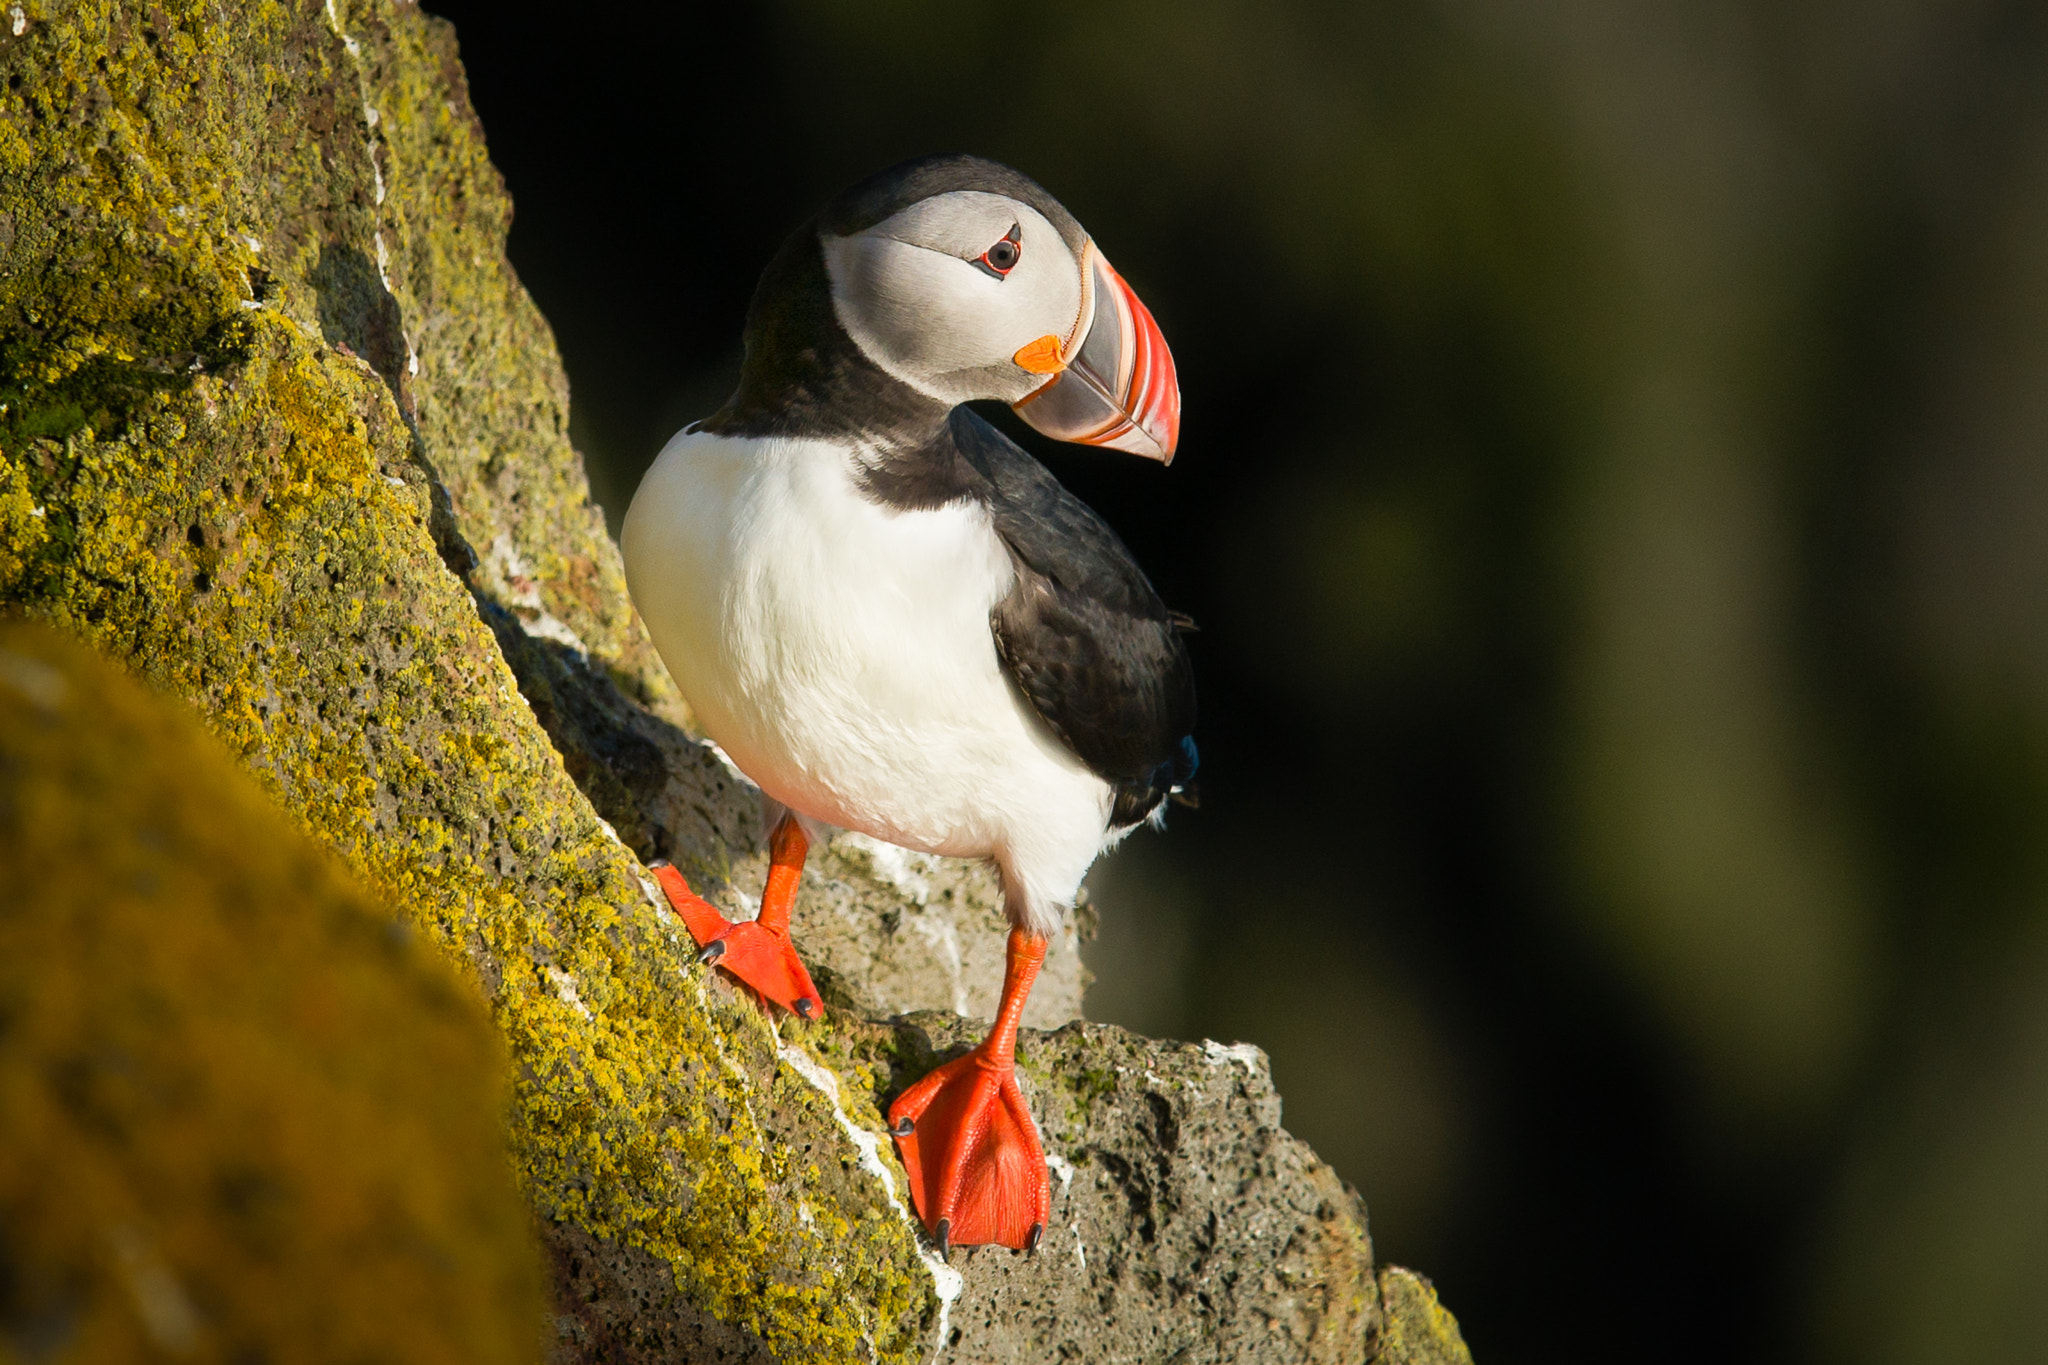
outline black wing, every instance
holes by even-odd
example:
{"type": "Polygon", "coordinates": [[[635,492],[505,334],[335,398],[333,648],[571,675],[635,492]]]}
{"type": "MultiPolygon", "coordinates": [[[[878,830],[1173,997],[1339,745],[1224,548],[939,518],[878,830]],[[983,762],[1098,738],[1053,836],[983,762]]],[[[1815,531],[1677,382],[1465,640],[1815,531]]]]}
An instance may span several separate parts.
{"type": "Polygon", "coordinates": [[[1197,759],[1192,737],[1197,707],[1192,668],[1175,620],[1115,532],[1033,458],[968,408],[960,407],[950,421],[952,439],[977,478],[972,479],[1016,565],[1017,583],[990,615],[1000,659],[1040,717],[1096,773],[1116,788],[1112,826],[1136,825],[1193,778],[1197,759]]]}

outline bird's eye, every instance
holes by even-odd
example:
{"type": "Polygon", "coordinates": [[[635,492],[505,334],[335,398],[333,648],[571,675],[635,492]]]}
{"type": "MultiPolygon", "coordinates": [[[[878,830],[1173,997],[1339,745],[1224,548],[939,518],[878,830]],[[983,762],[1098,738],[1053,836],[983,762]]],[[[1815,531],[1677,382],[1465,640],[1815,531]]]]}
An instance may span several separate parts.
{"type": "Polygon", "coordinates": [[[1021,256],[1021,227],[1013,225],[1009,233],[983,253],[973,264],[998,280],[1005,278],[1016,266],[1021,256]]]}

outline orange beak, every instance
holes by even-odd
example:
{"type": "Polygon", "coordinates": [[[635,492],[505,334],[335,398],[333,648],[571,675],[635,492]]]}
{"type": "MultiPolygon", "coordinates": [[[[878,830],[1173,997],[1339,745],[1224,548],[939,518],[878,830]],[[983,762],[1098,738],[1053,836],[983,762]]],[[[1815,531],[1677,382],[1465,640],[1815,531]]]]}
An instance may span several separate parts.
{"type": "Polygon", "coordinates": [[[1090,242],[1085,255],[1086,296],[1074,336],[1055,358],[1045,337],[1018,352],[1017,363],[1038,373],[1053,369],[1053,377],[1013,406],[1015,411],[1035,429],[1058,440],[1103,446],[1170,463],[1177,446],[1181,400],[1171,354],[1151,313],[1090,242]]]}

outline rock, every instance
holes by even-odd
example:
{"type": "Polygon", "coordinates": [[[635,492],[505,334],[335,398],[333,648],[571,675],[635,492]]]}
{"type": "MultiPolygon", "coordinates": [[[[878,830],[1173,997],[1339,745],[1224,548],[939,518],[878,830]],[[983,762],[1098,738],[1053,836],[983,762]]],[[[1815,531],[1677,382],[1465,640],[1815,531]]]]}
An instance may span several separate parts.
{"type": "MultiPolygon", "coordinates": [[[[954,1253],[966,1290],[949,1319],[967,1357],[977,1361],[1112,1360],[1359,1362],[1379,1317],[1363,1202],[1302,1144],[1284,1131],[1265,1056],[1252,1046],[1160,1044],[1114,1027],[1073,1022],[1053,1033],[1024,1031],[1018,1046],[1018,1072],[1054,1172],[1050,1223],[1036,1255],[982,1247],[954,1253]]],[[[876,1107],[939,1062],[964,1053],[980,1036],[979,1026],[950,1014],[927,1013],[858,1031],[850,1029],[840,1074],[866,1079],[876,1107]]]]}
{"type": "Polygon", "coordinates": [[[540,1258],[502,1139],[508,1087],[501,1044],[472,988],[353,884],[327,852],[298,832],[192,717],[43,627],[0,620],[0,1001],[0,1350],[9,1359],[532,1361],[544,1319],[540,1258]]]}
{"type": "Polygon", "coordinates": [[[1378,1274],[1383,1310],[1382,1323],[1374,1358],[1381,1365],[1469,1365],[1470,1358],[1455,1318],[1439,1302],[1433,1286],[1428,1279],[1402,1267],[1388,1267],[1378,1274]]]}
{"type": "MultiPolygon", "coordinates": [[[[759,889],[763,864],[754,794],[703,744],[646,640],[566,431],[567,388],[550,336],[503,256],[510,210],[464,90],[452,30],[400,0],[256,5],[227,25],[197,0],[25,0],[0,34],[0,435],[0,599],[79,635],[194,706],[301,828],[323,841],[478,983],[515,1063],[513,1144],[555,1271],[559,1360],[921,1359],[956,1323],[994,1334],[975,1353],[1021,1350],[1022,1295],[977,1270],[949,1306],[950,1272],[918,1244],[875,1104],[883,1043],[862,1014],[991,1005],[1002,947],[988,875],[840,837],[813,860],[795,928],[834,1010],[824,1025],[774,1027],[695,958],[640,862],[665,855],[730,911],[759,889]]],[[[1203,1264],[1242,1289],[1215,1295],[1214,1340],[1247,1341],[1270,1320],[1296,1323],[1262,1359],[1364,1357],[1379,1315],[1362,1210],[1278,1125],[1277,1107],[1244,1099],[1255,1119],[1217,1120],[1218,1150],[1187,1146],[1178,1166],[1245,1189],[1249,1234],[1203,1264]],[[1278,1230],[1323,1207],[1282,1280],[1265,1254],[1278,1230]]],[[[1151,1340],[1170,1294],[1114,1294],[1074,1329],[1088,1342],[1151,1340]]],[[[1091,1048],[1167,1076],[1184,1050],[1085,1028],[1062,1036],[1073,1075],[1099,1072],[1091,1048]]],[[[1079,1009],[1078,923],[1045,974],[1031,1022],[1054,1025],[1079,1009]]],[[[1133,1100],[1074,1130],[1077,1150],[1138,1151],[1149,1104],[1133,1100]]],[[[1159,1275],[1137,1230],[1112,1238],[1106,1202],[1097,1231],[1131,1278],[1159,1275]]]]}

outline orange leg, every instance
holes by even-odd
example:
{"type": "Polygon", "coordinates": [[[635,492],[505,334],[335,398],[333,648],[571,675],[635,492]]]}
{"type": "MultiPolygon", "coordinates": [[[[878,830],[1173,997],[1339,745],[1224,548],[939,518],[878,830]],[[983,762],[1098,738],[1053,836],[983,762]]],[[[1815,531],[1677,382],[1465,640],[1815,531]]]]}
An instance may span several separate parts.
{"type": "Polygon", "coordinates": [[[661,862],[651,868],[671,904],[701,949],[699,961],[723,967],[759,994],[808,1020],[821,1016],[822,1006],[817,990],[789,940],[788,927],[809,842],[794,815],[785,815],[770,837],[771,863],[758,917],[752,921],[731,922],[690,890],[682,875],[672,866],[661,862]]]}
{"type": "Polygon", "coordinates": [[[918,1213],[940,1246],[994,1244],[1034,1250],[1050,1215],[1048,1173],[1029,1110],[1014,1074],[1015,1041],[1022,1011],[1047,949],[1047,939],[1014,929],[1009,936],[1005,981],[997,1017],[986,1039],[970,1053],[938,1068],[904,1092],[890,1108],[889,1117],[918,1213]]]}

